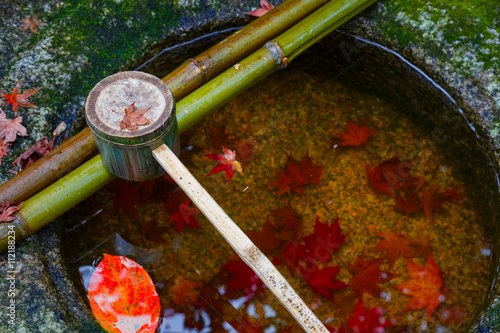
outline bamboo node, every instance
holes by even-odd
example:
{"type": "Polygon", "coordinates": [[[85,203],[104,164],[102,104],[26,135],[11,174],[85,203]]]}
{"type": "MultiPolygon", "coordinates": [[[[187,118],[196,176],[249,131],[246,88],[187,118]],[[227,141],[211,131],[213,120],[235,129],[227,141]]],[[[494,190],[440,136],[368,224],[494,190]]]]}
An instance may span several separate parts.
{"type": "Polygon", "coordinates": [[[283,69],[287,66],[288,62],[288,58],[287,58],[285,53],[278,43],[276,41],[272,40],[267,42],[264,46],[266,48],[270,51],[271,54],[278,63],[278,67],[279,69],[283,69]]]}

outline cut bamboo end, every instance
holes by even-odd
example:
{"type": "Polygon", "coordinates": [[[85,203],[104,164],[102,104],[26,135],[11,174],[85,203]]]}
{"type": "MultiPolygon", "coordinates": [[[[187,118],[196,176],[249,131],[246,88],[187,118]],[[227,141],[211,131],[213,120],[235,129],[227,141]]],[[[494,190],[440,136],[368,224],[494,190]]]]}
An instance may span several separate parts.
{"type": "Polygon", "coordinates": [[[146,180],[161,176],[164,172],[151,155],[151,150],[165,143],[175,150],[179,150],[178,129],[175,113],[175,102],[172,94],[168,87],[157,77],[141,72],[131,71],[120,73],[110,76],[99,82],[89,94],[86,104],[86,116],[87,122],[94,134],[105,167],[112,173],[118,177],[130,180],[146,180]]]}
{"type": "Polygon", "coordinates": [[[252,242],[246,235],[232,220],[187,169],[172,151],[167,146],[163,145],[153,150],[153,155],[160,164],[226,240],[233,248],[240,257],[262,280],[306,332],[315,332],[327,333],[328,331],[322,323],[305,303],[273,264],[269,260],[252,242]]]}

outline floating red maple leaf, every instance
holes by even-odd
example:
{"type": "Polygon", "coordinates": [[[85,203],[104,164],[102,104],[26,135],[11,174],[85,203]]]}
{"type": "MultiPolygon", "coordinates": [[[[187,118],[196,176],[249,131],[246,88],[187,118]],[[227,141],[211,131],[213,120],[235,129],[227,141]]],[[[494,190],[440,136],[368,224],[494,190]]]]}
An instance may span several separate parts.
{"type": "Polygon", "coordinates": [[[286,193],[290,195],[292,190],[299,194],[303,194],[303,186],[309,184],[316,184],[320,183],[320,177],[322,173],[322,166],[315,166],[312,162],[307,151],[300,162],[294,159],[290,156],[288,156],[286,165],[283,171],[277,171],[276,174],[277,180],[268,183],[269,187],[278,188],[278,197],[286,193]]]}
{"type": "Polygon", "coordinates": [[[404,311],[426,308],[427,315],[430,317],[438,306],[446,299],[445,294],[450,290],[444,286],[439,268],[436,264],[432,256],[430,250],[426,268],[410,261],[406,261],[408,271],[412,279],[401,283],[393,287],[412,297],[407,304],[404,311]]]}
{"type": "Polygon", "coordinates": [[[332,294],[329,292],[334,290],[347,287],[348,285],[341,281],[335,279],[340,267],[328,267],[320,269],[313,263],[309,263],[306,269],[301,266],[300,269],[302,274],[304,278],[314,291],[332,300],[332,294]]]}
{"type": "Polygon", "coordinates": [[[386,282],[394,278],[396,275],[391,273],[379,270],[379,267],[386,257],[374,258],[369,260],[365,260],[363,252],[349,267],[353,275],[350,280],[349,283],[353,288],[358,297],[361,298],[364,291],[365,291],[375,297],[381,297],[381,289],[378,284],[386,282]]]}
{"type": "Polygon", "coordinates": [[[42,87],[31,89],[25,90],[21,95],[21,86],[19,82],[18,84],[13,90],[12,94],[3,93],[4,98],[7,100],[7,103],[13,105],[13,112],[17,112],[19,106],[25,107],[29,107],[38,108],[26,99],[39,90],[42,87]]]}
{"type": "Polygon", "coordinates": [[[358,124],[351,122],[347,119],[347,131],[335,135],[333,136],[341,141],[339,146],[359,146],[367,142],[368,138],[377,133],[377,130],[370,130],[366,123],[365,126],[359,126],[358,124]]]}
{"type": "Polygon", "coordinates": [[[392,321],[384,318],[383,315],[384,310],[380,307],[373,308],[366,310],[361,299],[359,301],[354,311],[353,316],[348,318],[348,325],[352,330],[353,332],[360,333],[381,333],[385,332],[385,328],[393,325],[392,321]]]}
{"type": "Polygon", "coordinates": [[[177,228],[177,233],[180,233],[189,226],[196,228],[200,228],[195,216],[201,212],[197,208],[189,207],[190,200],[188,200],[178,206],[178,211],[171,215],[171,222],[176,222],[177,228]]]}
{"type": "Polygon", "coordinates": [[[45,23],[39,20],[39,16],[33,16],[30,18],[25,18],[20,21],[24,23],[23,27],[20,30],[21,32],[27,30],[28,28],[36,34],[38,34],[38,27],[41,27],[46,24],[45,23]]]}
{"type": "Polygon", "coordinates": [[[411,160],[400,160],[399,156],[395,156],[390,159],[383,162],[371,170],[368,165],[365,164],[369,181],[371,186],[376,193],[386,194],[390,196],[394,196],[393,191],[399,188],[400,182],[404,182],[410,179],[410,172],[411,160]]]}
{"type": "Polygon", "coordinates": [[[146,271],[137,263],[125,257],[104,254],[104,258],[94,272],[90,280],[88,291],[89,300],[92,311],[98,321],[107,332],[131,332],[154,333],[159,320],[160,302],[153,283],[146,271]]]}
{"type": "Polygon", "coordinates": [[[260,17],[262,16],[273,9],[274,7],[274,6],[265,0],[260,0],[260,4],[262,8],[257,8],[256,10],[246,13],[247,14],[251,16],[260,17]]]}
{"type": "Polygon", "coordinates": [[[20,209],[23,203],[21,201],[21,203],[17,205],[13,203],[11,203],[7,201],[4,201],[0,203],[0,212],[1,210],[0,218],[0,222],[9,222],[15,220],[16,218],[13,214],[20,209]]]}
{"type": "Polygon", "coordinates": [[[174,303],[178,305],[183,304],[188,302],[188,304],[192,304],[198,300],[199,294],[195,289],[201,286],[201,284],[188,279],[178,276],[174,278],[174,284],[168,291],[170,294],[175,295],[174,299],[174,303]]]}
{"type": "Polygon", "coordinates": [[[338,216],[330,226],[320,221],[317,216],[313,234],[303,238],[305,242],[309,254],[316,260],[323,262],[323,263],[331,259],[332,253],[338,251],[345,241],[346,235],[342,234],[340,226],[338,222],[338,216]]]}
{"type": "Polygon", "coordinates": [[[236,156],[236,152],[226,148],[222,146],[223,150],[223,154],[208,154],[204,155],[204,156],[219,162],[219,164],[215,166],[207,176],[207,177],[216,173],[226,171],[226,178],[229,183],[236,170],[237,171],[242,174],[243,173],[242,168],[240,162],[235,160],[236,156]]]}
{"type": "Polygon", "coordinates": [[[125,108],[125,114],[124,118],[120,122],[120,130],[127,129],[134,132],[137,130],[137,126],[142,126],[148,124],[151,120],[151,119],[144,117],[144,113],[148,111],[150,107],[143,109],[135,110],[135,102],[125,108]]]}
{"type": "Polygon", "coordinates": [[[261,280],[255,273],[246,263],[241,260],[234,260],[236,261],[231,261],[221,267],[231,275],[227,284],[228,291],[242,291],[245,296],[256,294],[259,295],[263,293],[265,289],[265,284],[261,280]]]}

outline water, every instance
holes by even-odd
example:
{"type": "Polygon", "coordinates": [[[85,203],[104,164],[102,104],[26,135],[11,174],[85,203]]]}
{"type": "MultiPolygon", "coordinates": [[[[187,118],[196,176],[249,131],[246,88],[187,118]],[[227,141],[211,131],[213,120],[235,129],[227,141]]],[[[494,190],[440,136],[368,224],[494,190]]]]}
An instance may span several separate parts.
{"type": "MultiPolygon", "coordinates": [[[[383,95],[364,83],[365,64],[373,61],[364,51],[351,54],[346,67],[324,70],[321,52],[303,60],[296,67],[269,77],[216,112],[207,120],[183,135],[181,159],[200,182],[241,228],[259,245],[320,319],[334,329],[347,328],[361,299],[366,310],[378,307],[395,332],[448,332],[466,329],[484,303],[491,283],[493,234],[488,228],[492,212],[488,203],[482,201],[472,172],[464,178],[465,162],[458,160],[453,139],[444,142],[445,150],[435,141],[433,129],[439,127],[421,119],[429,113],[431,102],[409,103],[407,98],[395,97],[388,88],[383,95]],[[436,310],[425,301],[423,306],[409,306],[408,287],[401,284],[418,277],[409,275],[409,267],[427,267],[431,255],[439,269],[432,277],[443,285],[418,283],[420,288],[438,289],[436,310]],[[304,185],[286,181],[291,192],[280,195],[276,183],[279,175],[291,177],[292,161],[286,169],[288,157],[299,161],[308,154],[316,174],[304,185]],[[217,163],[203,155],[222,153],[222,146],[236,151],[236,159],[242,162],[243,174],[236,173],[228,183],[223,172],[205,177],[217,163]],[[358,147],[344,147],[336,136],[346,131],[347,121],[377,131],[358,147]],[[387,194],[376,193],[376,180],[369,181],[367,169],[372,170],[381,164],[386,167],[387,194]],[[364,260],[373,264],[376,274],[360,276],[360,262],[364,260]],[[325,238],[326,231],[314,230],[324,222],[336,236],[325,238]],[[390,234],[398,236],[385,244],[382,238],[390,234]],[[404,163],[382,163],[395,157],[404,163]],[[337,217],[340,231],[333,226],[337,217]],[[320,279],[331,273],[328,282],[320,279]],[[339,267],[335,275],[330,267],[339,267]]],[[[170,217],[186,199],[180,190],[165,177],[154,181],[134,184],[118,180],[81,204],[65,218],[66,242],[74,276],[80,276],[83,298],[91,274],[104,253],[123,255],[142,264],[154,281],[162,306],[159,332],[295,332],[298,326],[279,303],[244,266],[219,234],[202,215],[194,215],[199,227],[178,225],[170,217]]],[[[432,108],[448,109],[449,105],[432,104],[432,108]]]]}

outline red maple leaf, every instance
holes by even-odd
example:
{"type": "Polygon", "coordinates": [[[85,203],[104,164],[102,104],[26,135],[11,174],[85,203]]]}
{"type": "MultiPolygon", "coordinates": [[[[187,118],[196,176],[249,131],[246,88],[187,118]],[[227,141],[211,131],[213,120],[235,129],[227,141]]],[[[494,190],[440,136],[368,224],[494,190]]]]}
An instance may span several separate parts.
{"type": "Polygon", "coordinates": [[[395,156],[390,159],[383,162],[371,170],[368,165],[364,164],[367,171],[369,181],[371,186],[376,193],[382,193],[390,196],[394,196],[393,191],[399,188],[401,182],[409,181],[411,179],[410,172],[411,160],[400,160],[399,156],[395,156]]]}
{"type": "Polygon", "coordinates": [[[21,23],[22,21],[24,25],[23,26],[20,30],[21,32],[27,30],[28,28],[36,34],[38,34],[38,27],[41,27],[46,24],[45,23],[39,20],[39,16],[33,16],[30,18],[25,18],[20,21],[21,23]]]}
{"type": "Polygon", "coordinates": [[[410,238],[403,235],[401,231],[397,230],[390,230],[388,231],[376,232],[375,234],[380,237],[384,239],[379,241],[373,249],[374,252],[380,252],[387,251],[387,257],[389,262],[389,266],[392,267],[396,260],[400,255],[406,258],[410,258],[412,256],[413,252],[410,247],[412,243],[411,242],[410,238]]]}
{"type": "Polygon", "coordinates": [[[256,10],[249,12],[245,13],[251,16],[260,17],[262,16],[273,9],[274,7],[274,6],[265,0],[260,0],[260,4],[262,8],[257,8],[256,10]]]}
{"type": "Polygon", "coordinates": [[[294,273],[297,268],[299,268],[299,260],[306,258],[307,254],[304,245],[296,243],[290,243],[284,250],[284,251],[277,256],[272,262],[275,266],[276,265],[286,264],[291,272],[294,273]]]}
{"type": "Polygon", "coordinates": [[[322,173],[322,166],[315,166],[312,162],[307,151],[300,161],[295,160],[290,156],[287,157],[287,162],[283,171],[277,171],[276,174],[277,180],[268,183],[269,187],[278,188],[278,197],[286,193],[290,195],[292,190],[299,194],[303,194],[303,186],[309,184],[316,184],[320,183],[320,177],[322,173]]]}
{"type": "Polygon", "coordinates": [[[363,301],[360,299],[354,311],[353,316],[348,318],[348,325],[352,330],[353,332],[360,333],[381,333],[385,332],[385,328],[393,325],[392,321],[387,319],[383,317],[384,310],[380,307],[372,308],[367,311],[363,305],[363,301]]]}
{"type": "Polygon", "coordinates": [[[330,299],[332,299],[331,291],[338,289],[347,287],[348,285],[341,281],[335,279],[340,267],[328,267],[320,269],[313,263],[310,263],[306,268],[300,267],[301,272],[304,278],[316,293],[320,294],[330,299]]]}
{"type": "Polygon", "coordinates": [[[199,294],[195,289],[201,286],[201,284],[188,279],[178,276],[174,278],[174,285],[167,291],[172,295],[174,295],[174,303],[178,305],[187,303],[188,304],[192,304],[198,300],[199,294]]]}
{"type": "Polygon", "coordinates": [[[345,241],[346,235],[342,234],[340,226],[338,222],[338,216],[336,219],[330,226],[320,221],[317,216],[313,234],[303,238],[305,242],[309,254],[313,256],[314,259],[324,263],[331,259],[332,253],[338,251],[345,241]]]}
{"type": "Polygon", "coordinates": [[[22,202],[17,205],[13,203],[11,203],[7,201],[4,201],[0,203],[0,212],[1,210],[0,218],[0,222],[9,222],[15,220],[16,218],[13,214],[20,209],[23,203],[22,202]]]}
{"type": "Polygon", "coordinates": [[[264,292],[265,288],[265,284],[261,280],[255,273],[246,263],[241,260],[234,260],[236,261],[231,261],[225,264],[222,268],[230,274],[229,279],[227,283],[227,287],[229,291],[242,291],[245,296],[251,295],[255,294],[260,295],[264,292]]]}
{"type": "Polygon", "coordinates": [[[178,211],[171,215],[171,222],[176,222],[177,228],[177,233],[180,233],[189,226],[196,228],[200,228],[195,216],[201,212],[197,208],[189,207],[190,200],[188,200],[178,206],[178,211]]]}
{"type": "Polygon", "coordinates": [[[3,93],[4,98],[7,100],[7,103],[13,105],[13,111],[17,113],[18,109],[18,106],[26,107],[30,107],[37,108],[37,107],[27,100],[31,95],[38,91],[42,87],[31,89],[25,90],[21,95],[21,86],[20,82],[19,82],[11,94],[3,93]]]}
{"type": "Polygon", "coordinates": [[[125,108],[125,114],[124,118],[120,122],[120,130],[126,129],[125,128],[134,132],[137,130],[137,126],[142,126],[148,124],[151,120],[151,119],[144,117],[144,113],[148,111],[150,107],[143,109],[135,110],[135,101],[132,104],[125,108]]]}
{"type": "Polygon", "coordinates": [[[370,130],[366,123],[365,126],[359,126],[358,124],[351,122],[347,119],[347,131],[335,135],[333,136],[341,141],[339,146],[359,146],[367,142],[368,138],[377,133],[377,130],[370,130]]]}
{"type": "Polygon", "coordinates": [[[236,170],[237,171],[242,174],[243,173],[242,168],[240,162],[235,160],[236,156],[236,152],[226,148],[223,145],[223,154],[208,154],[204,155],[204,156],[219,162],[211,171],[207,176],[207,177],[216,173],[226,171],[226,178],[229,183],[236,170]]]}
{"type": "Polygon", "coordinates": [[[375,297],[381,297],[381,289],[378,284],[386,282],[394,278],[396,275],[391,273],[379,270],[379,267],[386,257],[374,258],[369,260],[365,260],[363,252],[349,267],[353,275],[350,280],[349,283],[353,288],[358,297],[362,297],[364,290],[375,297]]]}
{"type": "Polygon", "coordinates": [[[446,299],[445,294],[450,290],[443,284],[440,271],[433,258],[430,251],[426,268],[410,261],[406,261],[408,271],[412,279],[401,283],[393,287],[412,297],[407,304],[405,309],[403,311],[426,308],[427,315],[430,317],[438,306],[446,299]]]}

